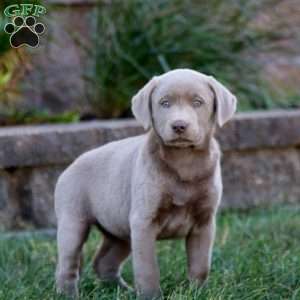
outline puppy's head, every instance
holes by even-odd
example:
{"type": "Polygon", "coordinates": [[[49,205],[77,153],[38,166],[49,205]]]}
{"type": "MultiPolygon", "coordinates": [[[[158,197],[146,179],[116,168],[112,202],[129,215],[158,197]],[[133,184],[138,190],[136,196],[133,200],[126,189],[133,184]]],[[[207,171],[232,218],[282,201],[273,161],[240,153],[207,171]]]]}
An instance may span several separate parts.
{"type": "Polygon", "coordinates": [[[178,147],[201,146],[209,135],[216,124],[221,127],[232,117],[236,109],[236,98],[220,83],[213,78],[192,70],[186,69],[177,69],[151,79],[132,99],[132,110],[135,117],[143,126],[146,130],[152,127],[161,138],[166,145],[178,147]]]}

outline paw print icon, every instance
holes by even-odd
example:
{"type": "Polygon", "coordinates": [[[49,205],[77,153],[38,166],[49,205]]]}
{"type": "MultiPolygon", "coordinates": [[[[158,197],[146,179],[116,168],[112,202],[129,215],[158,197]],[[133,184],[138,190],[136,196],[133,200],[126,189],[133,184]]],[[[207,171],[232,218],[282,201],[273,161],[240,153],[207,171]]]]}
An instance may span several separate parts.
{"type": "Polygon", "coordinates": [[[26,45],[34,48],[39,46],[39,35],[43,34],[45,30],[45,26],[41,23],[37,23],[35,17],[29,16],[25,18],[20,16],[17,17],[12,20],[12,23],[7,23],[4,29],[6,33],[11,35],[10,38],[10,43],[12,47],[17,48],[26,45]]]}

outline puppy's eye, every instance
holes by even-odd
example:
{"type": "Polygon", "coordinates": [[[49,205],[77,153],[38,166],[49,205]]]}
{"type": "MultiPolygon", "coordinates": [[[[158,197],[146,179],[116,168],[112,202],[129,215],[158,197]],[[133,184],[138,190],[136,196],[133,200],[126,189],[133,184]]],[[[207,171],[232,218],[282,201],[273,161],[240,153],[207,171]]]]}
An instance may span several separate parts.
{"type": "Polygon", "coordinates": [[[203,105],[204,103],[204,101],[200,99],[194,99],[192,103],[193,107],[197,108],[203,105]]]}
{"type": "Polygon", "coordinates": [[[170,102],[167,100],[165,99],[161,101],[160,104],[163,108],[169,108],[170,106],[170,102]]]}

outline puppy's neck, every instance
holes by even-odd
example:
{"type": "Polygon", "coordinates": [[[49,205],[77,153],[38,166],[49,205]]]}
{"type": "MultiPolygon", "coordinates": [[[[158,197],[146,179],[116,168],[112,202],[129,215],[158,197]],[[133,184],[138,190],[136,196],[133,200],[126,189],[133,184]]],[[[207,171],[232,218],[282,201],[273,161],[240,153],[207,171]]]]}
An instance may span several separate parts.
{"type": "Polygon", "coordinates": [[[212,173],[220,156],[218,144],[212,135],[208,136],[206,142],[200,147],[190,147],[182,148],[178,147],[166,146],[161,139],[153,130],[148,133],[148,139],[150,154],[156,164],[166,172],[173,176],[175,176],[180,180],[186,182],[198,181],[212,173]]]}

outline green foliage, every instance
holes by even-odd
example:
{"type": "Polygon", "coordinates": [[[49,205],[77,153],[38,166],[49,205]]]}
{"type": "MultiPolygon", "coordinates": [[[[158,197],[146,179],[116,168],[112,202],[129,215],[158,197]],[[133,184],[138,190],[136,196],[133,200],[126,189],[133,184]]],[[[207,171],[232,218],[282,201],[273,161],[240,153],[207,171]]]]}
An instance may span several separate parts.
{"type": "MultiPolygon", "coordinates": [[[[158,253],[161,272],[161,283],[166,299],[173,300],[195,299],[199,300],[256,299],[268,299],[272,300],[289,299],[293,300],[300,299],[300,268],[299,241],[300,231],[299,206],[291,207],[275,207],[271,209],[259,209],[246,213],[229,212],[218,216],[217,237],[213,253],[212,270],[207,284],[201,289],[189,284],[186,279],[186,260],[183,242],[175,241],[166,241],[158,243],[158,253]]],[[[0,280],[1,284],[0,299],[4,300],[19,299],[41,300],[60,299],[66,299],[55,294],[54,279],[56,256],[56,244],[54,240],[48,237],[37,236],[5,239],[0,234],[0,280]]],[[[92,258],[99,244],[99,235],[93,231],[84,250],[85,263],[80,284],[81,295],[80,299],[95,299],[108,300],[115,299],[126,300],[136,298],[127,292],[111,287],[99,282],[92,271],[92,258]]],[[[126,263],[123,275],[132,285],[132,269],[130,263],[126,263]]]]}
{"type": "Polygon", "coordinates": [[[174,68],[186,67],[195,69],[214,76],[233,90],[239,98],[239,106],[241,110],[257,108],[268,108],[272,100],[267,86],[259,80],[259,67],[249,53],[254,50],[258,50],[268,40],[276,38],[275,34],[267,32],[256,31],[252,23],[256,15],[271,0],[259,1],[231,0],[227,1],[216,0],[208,1],[184,0],[129,0],[127,1],[112,1],[104,5],[99,3],[98,7],[95,39],[91,53],[96,59],[95,67],[89,75],[90,91],[89,96],[96,112],[102,117],[121,116],[129,109],[130,99],[140,87],[155,74],[160,74],[174,68]]]}
{"type": "Polygon", "coordinates": [[[28,110],[24,111],[20,110],[14,110],[1,115],[0,116],[0,126],[20,125],[25,124],[31,124],[54,123],[70,123],[79,121],[79,114],[74,112],[67,112],[59,114],[53,115],[46,111],[40,110],[28,110]]]}
{"type": "MultiPolygon", "coordinates": [[[[4,9],[9,5],[15,4],[28,3],[28,1],[24,0],[20,0],[12,1],[8,0],[4,0],[0,2],[0,110],[2,114],[0,117],[0,125],[14,123],[11,121],[15,118],[11,118],[11,117],[9,112],[7,116],[7,111],[11,110],[15,105],[17,101],[19,93],[18,88],[18,83],[22,76],[23,72],[22,65],[20,68],[20,64],[23,65],[24,61],[22,60],[25,56],[24,54],[26,50],[22,48],[23,49],[15,49],[11,47],[10,42],[10,35],[5,32],[4,29],[6,24],[12,21],[12,20],[4,15],[4,9]],[[4,121],[4,114],[6,114],[7,120],[4,121]]],[[[32,4],[41,4],[41,1],[37,0],[33,0],[29,2],[32,4]]],[[[22,115],[21,111],[18,115],[22,115]]]]}
{"type": "Polygon", "coordinates": [[[10,50],[11,47],[9,43],[9,35],[4,32],[4,28],[7,22],[7,18],[1,17],[0,18],[0,57],[9,50],[10,50]]]}

